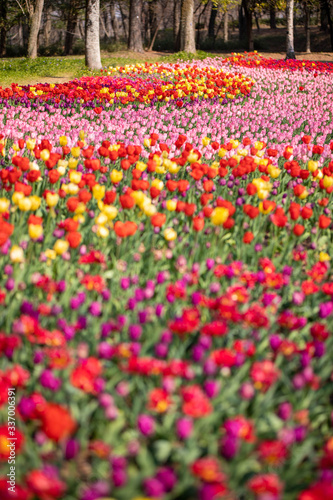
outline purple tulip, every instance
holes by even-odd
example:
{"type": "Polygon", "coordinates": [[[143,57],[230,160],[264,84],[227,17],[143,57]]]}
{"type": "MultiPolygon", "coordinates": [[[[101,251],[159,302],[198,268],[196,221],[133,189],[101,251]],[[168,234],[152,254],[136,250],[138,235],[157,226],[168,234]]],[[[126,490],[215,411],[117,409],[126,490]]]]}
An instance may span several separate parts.
{"type": "Polygon", "coordinates": [[[178,437],[182,440],[186,439],[192,434],[193,430],[193,422],[190,418],[186,417],[182,417],[177,421],[176,425],[176,429],[178,437]]]}
{"type": "Polygon", "coordinates": [[[137,424],[139,431],[145,436],[151,436],[155,431],[155,422],[152,416],[142,414],[138,417],[137,424]]]}

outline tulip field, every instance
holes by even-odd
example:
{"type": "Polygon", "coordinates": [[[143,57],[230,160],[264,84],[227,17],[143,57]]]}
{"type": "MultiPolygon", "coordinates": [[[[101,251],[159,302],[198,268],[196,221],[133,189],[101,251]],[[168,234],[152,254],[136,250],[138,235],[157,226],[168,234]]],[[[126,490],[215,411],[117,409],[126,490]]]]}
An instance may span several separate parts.
{"type": "Polygon", "coordinates": [[[333,169],[333,64],[304,61],[278,61],[253,53],[197,61],[172,63],[150,63],[105,69],[97,76],[88,76],[63,84],[13,85],[0,91],[0,500],[333,500],[333,324],[332,217],[333,169]]]}

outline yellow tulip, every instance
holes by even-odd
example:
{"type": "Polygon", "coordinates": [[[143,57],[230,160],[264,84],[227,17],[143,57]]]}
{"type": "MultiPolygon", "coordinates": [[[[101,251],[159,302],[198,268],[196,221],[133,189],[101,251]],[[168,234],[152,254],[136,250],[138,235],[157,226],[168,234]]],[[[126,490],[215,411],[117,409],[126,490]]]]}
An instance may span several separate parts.
{"type": "Polygon", "coordinates": [[[86,212],[86,205],[82,202],[80,202],[75,210],[75,214],[82,214],[86,212]]]}
{"type": "Polygon", "coordinates": [[[135,201],[137,205],[139,205],[144,202],[145,197],[144,193],[141,191],[133,191],[130,195],[135,201]]]}
{"type": "Polygon", "coordinates": [[[267,199],[270,193],[270,189],[260,188],[259,188],[257,192],[257,195],[260,200],[264,200],[267,199]]]}
{"type": "Polygon", "coordinates": [[[204,146],[208,146],[210,142],[210,138],[209,137],[206,137],[202,138],[202,145],[204,146]]]}
{"type": "Polygon", "coordinates": [[[308,170],[311,172],[313,172],[318,169],[318,161],[309,160],[308,165],[308,170]]]}
{"type": "Polygon", "coordinates": [[[248,150],[244,148],[240,148],[239,150],[238,148],[238,154],[244,157],[248,155],[248,150]]]}
{"type": "Polygon", "coordinates": [[[68,161],[68,167],[71,169],[75,169],[78,163],[78,160],[74,158],[71,157],[68,161]]]}
{"type": "Polygon", "coordinates": [[[213,211],[211,215],[211,222],[215,225],[221,225],[225,223],[229,216],[229,212],[226,208],[222,207],[216,207],[213,211]]]}
{"type": "Polygon", "coordinates": [[[143,212],[146,216],[150,217],[156,213],[157,211],[156,207],[150,203],[149,205],[148,203],[141,208],[143,212]]]}
{"type": "Polygon", "coordinates": [[[96,233],[99,237],[103,238],[107,238],[109,234],[109,229],[104,226],[98,226],[96,233]]]}
{"type": "Polygon", "coordinates": [[[198,159],[198,154],[193,152],[190,152],[189,157],[188,155],[187,160],[189,163],[193,163],[197,161],[198,159]]]}
{"type": "Polygon", "coordinates": [[[177,234],[175,230],[172,228],[168,228],[164,230],[164,238],[168,241],[173,241],[177,238],[177,234]]]}
{"type": "Polygon", "coordinates": [[[220,148],[218,152],[218,156],[220,157],[224,157],[226,154],[227,152],[228,151],[223,148],[220,148]]]}
{"type": "Polygon", "coordinates": [[[53,247],[53,248],[57,255],[61,255],[65,253],[68,249],[69,247],[69,243],[65,240],[58,239],[55,243],[53,247]]]}
{"type": "Polygon", "coordinates": [[[169,172],[172,174],[177,174],[179,171],[181,167],[176,164],[178,163],[172,162],[171,161],[169,168],[169,172]]]}
{"type": "Polygon", "coordinates": [[[67,186],[67,190],[68,194],[72,195],[76,195],[78,193],[79,189],[78,185],[71,182],[67,186]]]}
{"type": "Polygon", "coordinates": [[[17,245],[13,245],[13,246],[10,251],[10,260],[15,263],[20,263],[24,262],[24,253],[22,248],[17,245]]]}
{"type": "Polygon", "coordinates": [[[160,156],[155,154],[153,158],[153,159],[156,164],[156,166],[159,166],[162,162],[162,161],[160,157],[160,156]]]}
{"type": "Polygon", "coordinates": [[[79,137],[81,141],[84,139],[85,135],[84,129],[83,131],[82,129],[79,133],[79,137]]]}
{"type": "Polygon", "coordinates": [[[159,174],[165,174],[167,172],[165,167],[163,166],[157,166],[156,169],[156,173],[159,174]]]}
{"type": "Polygon", "coordinates": [[[268,159],[266,158],[262,158],[264,159],[259,159],[258,162],[259,165],[263,166],[267,166],[268,164],[268,159]]]}
{"type": "Polygon", "coordinates": [[[154,179],[151,183],[151,186],[156,188],[161,191],[163,189],[164,185],[163,181],[158,179],[154,179]]]}
{"type": "Polygon", "coordinates": [[[93,187],[93,197],[97,200],[101,200],[104,198],[105,194],[105,186],[97,184],[94,186],[93,187]]]}
{"type": "Polygon", "coordinates": [[[50,157],[50,151],[47,149],[43,149],[40,154],[40,158],[44,161],[47,161],[50,157]]]}
{"type": "Polygon", "coordinates": [[[259,151],[263,149],[263,143],[259,141],[256,141],[254,145],[255,149],[259,150],[259,151]]]}
{"type": "Polygon", "coordinates": [[[135,168],[141,171],[142,172],[146,170],[147,166],[144,162],[138,161],[135,166],[135,168]]]}
{"type": "Polygon", "coordinates": [[[325,252],[320,252],[319,257],[320,262],[330,261],[328,260],[330,260],[330,256],[325,252]]]}
{"type": "Polygon", "coordinates": [[[29,198],[25,197],[23,198],[21,198],[18,203],[18,206],[21,211],[29,211],[31,208],[31,202],[29,198]]]}
{"type": "Polygon", "coordinates": [[[41,198],[36,195],[34,195],[29,197],[31,204],[31,210],[34,211],[35,211],[40,207],[41,203],[41,198]]]}
{"type": "Polygon", "coordinates": [[[268,167],[268,172],[271,177],[275,179],[280,175],[281,171],[280,169],[271,164],[268,167]]]}
{"type": "Polygon", "coordinates": [[[105,205],[103,209],[103,214],[105,214],[109,221],[110,220],[114,220],[117,216],[118,212],[117,208],[111,205],[105,205]]]}
{"type": "Polygon", "coordinates": [[[52,208],[56,206],[59,200],[59,195],[56,193],[47,193],[46,198],[46,204],[51,208],[52,206],[52,208]]]}
{"type": "Polygon", "coordinates": [[[116,184],[120,182],[123,178],[123,174],[122,171],[119,171],[115,169],[114,168],[111,172],[110,177],[112,183],[116,184]]]}
{"type": "Polygon", "coordinates": [[[102,226],[108,222],[108,218],[106,214],[102,213],[101,213],[96,217],[95,221],[97,225],[102,226]]]}
{"type": "Polygon", "coordinates": [[[55,259],[57,254],[56,253],[54,250],[50,249],[46,249],[44,253],[45,253],[45,255],[48,259],[53,260],[55,259]]]}
{"type": "Polygon", "coordinates": [[[167,200],[166,202],[166,206],[167,210],[171,212],[175,211],[177,206],[177,202],[174,200],[167,200]]]}
{"type": "Polygon", "coordinates": [[[144,146],[148,148],[149,146],[150,148],[151,143],[151,139],[147,138],[145,138],[144,141],[144,146]]]}
{"type": "Polygon", "coordinates": [[[325,188],[331,187],[333,184],[333,178],[325,175],[322,182],[325,188]]]}
{"type": "Polygon", "coordinates": [[[85,220],[85,219],[84,215],[80,214],[76,214],[78,215],[74,215],[73,220],[78,221],[80,224],[84,222],[85,220]]]}
{"type": "Polygon", "coordinates": [[[30,138],[26,140],[26,144],[27,150],[28,148],[31,152],[35,147],[36,143],[36,139],[32,139],[30,138]]]}
{"type": "Polygon", "coordinates": [[[81,182],[82,177],[82,173],[77,171],[72,170],[69,175],[69,176],[71,183],[78,184],[81,182]]]}
{"type": "Polygon", "coordinates": [[[43,235],[43,228],[41,225],[29,224],[28,228],[28,232],[31,239],[37,239],[41,236],[43,235]]]}
{"type": "Polygon", "coordinates": [[[62,177],[66,172],[66,167],[62,166],[58,166],[60,167],[57,167],[57,170],[62,177]]]}
{"type": "Polygon", "coordinates": [[[6,198],[0,198],[0,213],[4,213],[8,211],[10,204],[10,200],[6,198]]]}
{"type": "Polygon", "coordinates": [[[72,147],[71,150],[71,154],[74,158],[78,158],[80,156],[81,150],[79,147],[72,147]]]}

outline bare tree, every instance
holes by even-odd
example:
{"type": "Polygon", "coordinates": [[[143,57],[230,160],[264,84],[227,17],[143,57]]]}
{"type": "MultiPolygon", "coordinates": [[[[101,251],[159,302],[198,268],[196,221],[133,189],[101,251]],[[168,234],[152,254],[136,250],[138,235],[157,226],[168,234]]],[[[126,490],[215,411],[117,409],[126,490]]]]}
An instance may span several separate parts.
{"type": "Polygon", "coordinates": [[[177,53],[180,49],[180,28],[181,6],[181,0],[174,0],[173,17],[173,34],[174,48],[177,53]]]}
{"type": "Polygon", "coordinates": [[[118,21],[116,15],[116,9],[115,0],[111,0],[110,5],[111,24],[113,30],[115,43],[119,41],[119,30],[118,21]]]}
{"type": "Polygon", "coordinates": [[[46,9],[45,19],[44,30],[44,44],[46,47],[50,45],[50,40],[52,28],[52,21],[51,17],[52,9],[51,5],[48,5],[46,9]]]}
{"type": "Polygon", "coordinates": [[[7,0],[2,0],[0,3],[0,57],[2,57],[5,55],[6,47],[7,24],[7,0]]]}
{"type": "Polygon", "coordinates": [[[226,42],[228,41],[228,12],[227,9],[224,13],[223,21],[224,25],[224,32],[223,41],[226,42]]]}
{"type": "Polygon", "coordinates": [[[130,0],[129,26],[128,49],[137,52],[143,52],[143,47],[141,27],[142,0],[130,0]]]}
{"type": "Polygon", "coordinates": [[[305,26],[306,42],[306,51],[307,53],[311,53],[311,49],[310,32],[310,7],[307,1],[308,0],[305,0],[304,5],[305,26]]]}
{"type": "Polygon", "coordinates": [[[99,15],[100,5],[99,0],[86,0],[86,10],[85,33],[85,64],[91,69],[101,69],[102,66],[101,61],[100,50],[99,27],[99,15]]]}
{"type": "Polygon", "coordinates": [[[29,18],[30,30],[28,44],[28,55],[27,53],[28,58],[33,59],[37,57],[38,40],[38,36],[41,22],[42,12],[43,12],[44,0],[36,0],[35,5],[29,0],[27,3],[29,18]]]}
{"type": "Polygon", "coordinates": [[[182,5],[181,11],[180,44],[180,50],[189,53],[196,54],[195,37],[194,9],[194,0],[183,0],[182,5]]]}
{"type": "Polygon", "coordinates": [[[218,12],[217,5],[217,4],[212,3],[210,16],[208,30],[208,37],[211,39],[215,39],[215,24],[218,12]]]}
{"type": "Polygon", "coordinates": [[[294,4],[294,0],[287,0],[286,5],[287,30],[286,43],[287,47],[286,54],[286,59],[295,59],[294,42],[294,27],[293,18],[294,4]]]}

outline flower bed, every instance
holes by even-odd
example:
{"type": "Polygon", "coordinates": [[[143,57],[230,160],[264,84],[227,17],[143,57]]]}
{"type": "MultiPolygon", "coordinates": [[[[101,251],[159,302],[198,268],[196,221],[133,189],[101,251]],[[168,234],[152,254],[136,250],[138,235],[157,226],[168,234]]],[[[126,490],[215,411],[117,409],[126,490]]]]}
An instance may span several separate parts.
{"type": "Polygon", "coordinates": [[[103,103],[124,105],[135,102],[150,104],[175,100],[179,108],[186,102],[203,99],[217,99],[225,103],[231,99],[248,95],[254,83],[250,78],[232,74],[213,67],[200,67],[196,65],[165,65],[156,64],[139,65],[113,68],[109,69],[108,74],[117,73],[127,75],[127,78],[114,76],[86,77],[63,84],[38,84],[34,86],[20,86],[13,84],[10,88],[0,89],[0,99],[11,102],[16,99],[23,106],[34,101],[55,104],[66,102],[86,103],[87,106],[98,105],[103,103]],[[167,80],[154,77],[155,73],[170,78],[167,80]],[[138,78],[142,73],[146,78],[138,78]]]}
{"type": "MultiPolygon", "coordinates": [[[[130,104],[120,109],[77,109],[75,101],[63,100],[64,107],[29,101],[34,108],[21,108],[18,101],[3,102],[0,116],[3,126],[0,137],[0,253],[2,261],[0,284],[0,347],[1,352],[0,413],[5,423],[9,390],[16,392],[16,490],[9,493],[5,469],[10,455],[8,425],[0,425],[0,496],[6,500],[51,499],[199,499],[318,500],[332,498],[332,344],[333,284],[329,250],[332,239],[333,144],[329,124],[332,108],[329,75],[288,74],[281,92],[279,71],[245,68],[244,75],[257,82],[246,100],[224,104],[210,100],[183,104],[168,103],[152,108],[148,119],[143,104],[130,104]],[[320,108],[315,101],[327,91],[320,108]]],[[[216,61],[217,72],[226,63],[216,61]]]]}

